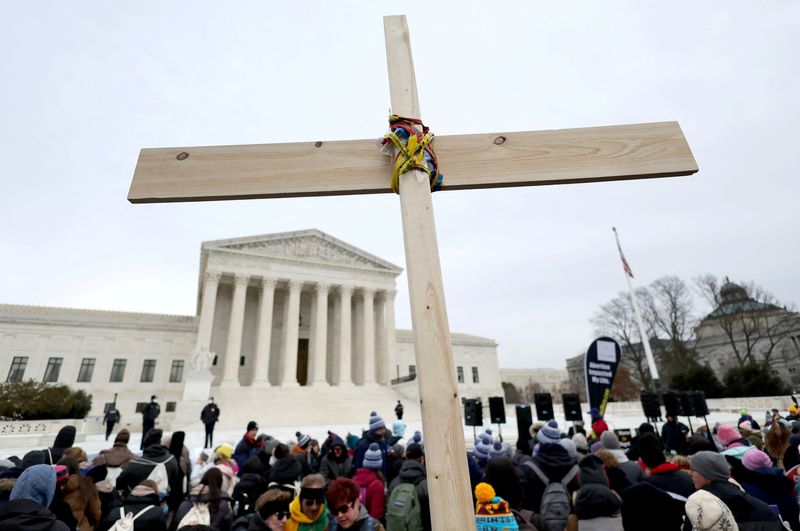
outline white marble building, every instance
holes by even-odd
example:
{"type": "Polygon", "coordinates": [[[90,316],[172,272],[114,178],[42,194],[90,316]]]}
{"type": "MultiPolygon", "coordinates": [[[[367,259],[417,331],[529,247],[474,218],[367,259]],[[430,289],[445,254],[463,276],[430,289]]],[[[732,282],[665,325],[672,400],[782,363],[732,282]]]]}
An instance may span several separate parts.
{"type": "MultiPolygon", "coordinates": [[[[395,400],[402,399],[411,418],[417,416],[416,383],[407,377],[415,372],[412,332],[395,329],[396,278],[403,269],[316,230],[204,242],[201,251],[197,316],[179,316],[9,305],[0,305],[0,377],[51,381],[85,389],[94,396],[92,414],[100,414],[116,393],[123,416],[132,421],[136,409],[154,393],[167,413],[174,411],[183,422],[196,421],[202,403],[211,393],[223,409],[223,424],[236,426],[251,418],[286,425],[302,414],[305,424],[334,418],[341,422],[365,419],[371,409],[381,408],[389,419],[395,400]]],[[[502,395],[495,341],[454,332],[452,339],[461,395],[469,398],[502,395]]]]}

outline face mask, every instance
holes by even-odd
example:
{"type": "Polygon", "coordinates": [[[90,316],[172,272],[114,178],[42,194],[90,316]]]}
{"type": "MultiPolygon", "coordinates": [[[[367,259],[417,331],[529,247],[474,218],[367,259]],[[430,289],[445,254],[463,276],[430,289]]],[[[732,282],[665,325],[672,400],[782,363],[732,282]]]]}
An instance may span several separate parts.
{"type": "Polygon", "coordinates": [[[213,401],[209,400],[208,404],[213,404],[213,401]]]}

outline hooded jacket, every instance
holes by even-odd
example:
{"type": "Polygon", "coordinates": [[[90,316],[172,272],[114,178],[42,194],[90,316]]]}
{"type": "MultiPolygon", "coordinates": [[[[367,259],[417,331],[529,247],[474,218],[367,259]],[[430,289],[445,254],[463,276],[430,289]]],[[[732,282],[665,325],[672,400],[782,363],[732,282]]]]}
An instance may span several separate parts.
{"type": "Polygon", "coordinates": [[[365,489],[365,498],[364,505],[366,505],[367,512],[373,517],[381,520],[384,516],[386,508],[386,500],[385,487],[383,482],[379,477],[377,471],[363,467],[356,470],[352,481],[361,489],[365,489]]]}
{"type": "Polygon", "coordinates": [[[76,434],[76,428],[73,426],[64,426],[59,431],[54,441],[53,445],[49,450],[52,457],[52,462],[47,463],[52,465],[57,463],[63,456],[63,452],[74,445],[76,434]]]}
{"type": "MultiPolygon", "coordinates": [[[[532,459],[533,463],[547,476],[550,482],[559,481],[569,472],[576,463],[574,458],[570,457],[566,450],[559,444],[541,444],[538,452],[532,459]]],[[[526,481],[526,488],[523,494],[522,508],[538,512],[540,507],[542,495],[546,487],[535,472],[526,465],[522,466],[526,481]]],[[[566,486],[571,495],[579,488],[577,476],[566,486]]]]}
{"type": "Polygon", "coordinates": [[[423,529],[426,531],[431,531],[431,520],[429,502],[429,494],[425,468],[423,464],[414,459],[407,459],[402,464],[398,475],[390,484],[388,491],[389,497],[396,487],[402,483],[409,483],[414,485],[420,504],[423,529]]]}
{"type": "Polygon", "coordinates": [[[579,478],[580,485],[575,498],[575,509],[577,517],[581,521],[604,517],[610,517],[618,514],[621,506],[620,498],[608,487],[609,483],[603,467],[602,461],[593,454],[582,459],[580,463],[579,478]]]}
{"type": "Polygon", "coordinates": [[[320,465],[320,472],[328,483],[339,477],[349,477],[352,473],[352,458],[348,455],[346,446],[343,440],[338,436],[333,436],[329,450],[322,459],[320,465]],[[337,459],[332,451],[337,446],[342,448],[341,457],[337,459]]]}
{"type": "Polygon", "coordinates": [[[56,481],[55,472],[51,466],[41,464],[32,466],[24,471],[17,480],[11,493],[9,502],[0,511],[0,529],[7,531],[66,531],[70,528],[63,523],[58,521],[53,513],[46,508],[52,501],[56,487],[56,481]]]}
{"type": "Polygon", "coordinates": [[[135,454],[131,452],[127,445],[127,442],[123,442],[118,439],[111,448],[103,450],[93,459],[93,464],[97,466],[101,465],[105,465],[109,467],[125,467],[129,461],[136,458],[135,454]]]}

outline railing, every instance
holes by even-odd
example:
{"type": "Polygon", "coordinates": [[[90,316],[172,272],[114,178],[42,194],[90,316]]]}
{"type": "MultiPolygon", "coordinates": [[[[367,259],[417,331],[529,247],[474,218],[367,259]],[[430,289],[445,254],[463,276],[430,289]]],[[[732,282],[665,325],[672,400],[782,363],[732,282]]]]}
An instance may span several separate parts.
{"type": "Polygon", "coordinates": [[[403,383],[409,382],[415,380],[417,376],[416,373],[413,373],[408,375],[393,379],[390,381],[390,385],[397,385],[403,383]]]}

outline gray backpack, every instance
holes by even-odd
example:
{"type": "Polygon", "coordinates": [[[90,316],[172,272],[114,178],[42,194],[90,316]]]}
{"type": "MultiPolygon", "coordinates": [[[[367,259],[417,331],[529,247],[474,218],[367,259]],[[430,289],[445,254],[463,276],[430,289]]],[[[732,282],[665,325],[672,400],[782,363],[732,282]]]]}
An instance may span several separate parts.
{"type": "Polygon", "coordinates": [[[574,465],[564,476],[560,481],[555,481],[551,482],[541,469],[532,461],[528,461],[523,464],[530,468],[536,474],[546,487],[542,496],[539,512],[541,516],[547,523],[549,529],[562,531],[566,526],[568,518],[572,508],[571,500],[567,486],[574,479],[578,472],[578,466],[574,465]]]}

